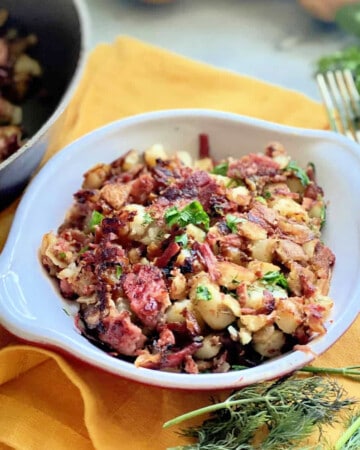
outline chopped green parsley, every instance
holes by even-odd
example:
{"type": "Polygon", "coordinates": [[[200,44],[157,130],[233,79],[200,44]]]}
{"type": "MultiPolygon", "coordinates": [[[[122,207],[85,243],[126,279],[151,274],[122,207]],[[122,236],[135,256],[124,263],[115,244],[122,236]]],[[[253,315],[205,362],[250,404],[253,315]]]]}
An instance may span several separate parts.
{"type": "Polygon", "coordinates": [[[229,166],[228,162],[224,162],[220,163],[213,168],[212,173],[215,174],[225,176],[227,175],[228,168],[229,166]]]}
{"type": "Polygon", "coordinates": [[[270,271],[265,274],[262,279],[265,282],[272,285],[277,285],[287,290],[289,289],[288,282],[284,275],[278,271],[270,271]]]}
{"type": "Polygon", "coordinates": [[[231,214],[227,214],[226,217],[226,223],[227,227],[231,230],[232,233],[236,233],[237,231],[237,224],[238,224],[247,220],[233,215],[231,214]]]}
{"type": "Polygon", "coordinates": [[[288,170],[293,172],[294,174],[300,181],[303,186],[307,186],[310,184],[310,180],[308,176],[304,170],[297,165],[295,161],[290,161],[288,165],[286,166],[285,170],[288,170]]]}
{"type": "Polygon", "coordinates": [[[188,237],[186,233],[182,234],[175,237],[175,242],[179,244],[184,248],[186,248],[188,244],[188,237]]]}
{"type": "Polygon", "coordinates": [[[176,225],[183,227],[189,224],[200,225],[204,226],[205,230],[209,229],[210,220],[208,215],[203,208],[202,204],[196,200],[186,205],[181,211],[175,206],[171,207],[165,211],[164,217],[167,224],[171,226],[176,225]]]}
{"type": "Polygon", "coordinates": [[[121,276],[123,272],[122,266],[119,264],[120,265],[116,265],[116,277],[118,280],[121,276]]]}
{"type": "Polygon", "coordinates": [[[95,227],[100,224],[104,218],[104,215],[101,213],[95,210],[92,213],[89,224],[89,227],[90,231],[95,231],[95,227]]]}
{"type": "Polygon", "coordinates": [[[200,285],[198,285],[196,289],[196,298],[199,300],[208,301],[212,299],[212,296],[209,290],[206,286],[200,285]]]}
{"type": "Polygon", "coordinates": [[[144,215],[144,218],[143,225],[148,225],[153,222],[154,219],[151,217],[150,213],[146,212],[144,215]]]}

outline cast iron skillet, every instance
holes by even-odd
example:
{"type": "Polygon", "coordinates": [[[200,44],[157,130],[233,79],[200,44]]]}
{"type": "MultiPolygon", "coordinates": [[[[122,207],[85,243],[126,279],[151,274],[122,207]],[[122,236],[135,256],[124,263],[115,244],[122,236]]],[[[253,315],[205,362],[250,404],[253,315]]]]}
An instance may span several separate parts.
{"type": "Polygon", "coordinates": [[[39,43],[31,52],[32,56],[39,60],[44,71],[40,93],[34,95],[23,104],[23,126],[26,134],[29,139],[16,153],[0,164],[0,208],[5,207],[21,192],[38,166],[46,149],[47,142],[52,126],[63,111],[69,101],[82,70],[85,57],[84,53],[88,43],[88,14],[83,0],[1,0],[1,7],[7,9],[10,15],[10,24],[21,30],[35,33],[38,37],[39,43]]]}

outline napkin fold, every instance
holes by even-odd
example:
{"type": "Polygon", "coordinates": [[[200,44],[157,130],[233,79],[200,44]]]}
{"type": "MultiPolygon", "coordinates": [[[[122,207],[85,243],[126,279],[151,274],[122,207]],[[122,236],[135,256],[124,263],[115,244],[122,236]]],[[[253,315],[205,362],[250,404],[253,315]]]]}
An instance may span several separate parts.
{"type": "MultiPolygon", "coordinates": [[[[162,430],[162,423],[175,416],[209,403],[211,392],[198,392],[178,391],[147,386],[109,374],[57,353],[25,344],[0,327],[0,450],[16,449],[25,450],[89,449],[156,450],[183,444],[185,440],[177,435],[174,429],[162,430]]],[[[146,111],[176,108],[209,108],[233,112],[289,125],[310,128],[326,128],[326,117],[322,106],[301,94],[187,59],[128,37],[120,37],[112,44],[102,44],[95,48],[89,56],[83,77],[67,110],[58,123],[48,149],[44,162],[68,143],[97,127],[117,119],[146,111]]],[[[339,367],[359,364],[360,319],[355,323],[333,347],[316,360],[316,365],[339,367]]],[[[0,248],[3,247],[18,201],[0,213],[0,248]]],[[[360,396],[360,387],[354,381],[339,379],[351,396],[360,396]]],[[[336,427],[328,433],[332,440],[342,431],[336,427]]]]}

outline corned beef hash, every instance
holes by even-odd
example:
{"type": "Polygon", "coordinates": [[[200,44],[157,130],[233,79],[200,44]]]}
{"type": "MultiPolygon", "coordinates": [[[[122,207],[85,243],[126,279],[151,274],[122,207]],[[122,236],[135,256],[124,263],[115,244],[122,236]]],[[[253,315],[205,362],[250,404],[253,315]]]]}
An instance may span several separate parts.
{"type": "Polygon", "coordinates": [[[321,187],[316,183],[315,168],[310,162],[306,168],[299,167],[280,143],[270,143],[262,154],[251,153],[238,159],[230,158],[215,162],[209,155],[206,136],[201,135],[200,160],[192,161],[190,154],[180,151],[169,157],[161,145],[154,145],[142,154],[132,150],[109,164],[99,164],[85,173],[82,187],[74,195],[74,202],[56,233],[50,232],[43,237],[40,260],[52,278],[56,278],[62,297],[78,305],[75,321],[77,329],[93,343],[113,356],[133,363],[139,367],[188,373],[223,372],[257,365],[263,361],[309,342],[315,336],[326,332],[324,323],[334,303],[328,295],[332,270],[335,260],[334,253],[321,241],[321,229],[325,220],[325,204],[321,187]]]}

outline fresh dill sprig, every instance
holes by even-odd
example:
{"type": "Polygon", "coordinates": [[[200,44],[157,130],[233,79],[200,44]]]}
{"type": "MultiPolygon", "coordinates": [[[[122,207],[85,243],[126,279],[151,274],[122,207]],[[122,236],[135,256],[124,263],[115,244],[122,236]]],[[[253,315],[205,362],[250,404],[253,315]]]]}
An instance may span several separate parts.
{"type": "Polygon", "coordinates": [[[343,389],[336,381],[326,377],[314,376],[303,378],[292,377],[285,379],[280,379],[273,383],[269,382],[248,386],[236,391],[223,402],[215,403],[180,416],[165,423],[164,427],[175,425],[203,414],[210,413],[210,417],[199,426],[186,429],[180,433],[184,436],[196,438],[197,443],[181,447],[184,449],[223,450],[277,450],[299,448],[298,444],[309,436],[317,428],[321,429],[322,425],[334,422],[335,414],[341,410],[351,406],[355,401],[345,397],[343,389]],[[259,430],[262,437],[260,443],[258,437],[259,430]]]}
{"type": "Polygon", "coordinates": [[[347,428],[338,440],[335,445],[334,450],[358,450],[360,447],[360,409],[358,409],[350,416],[347,424],[347,428]]]}

